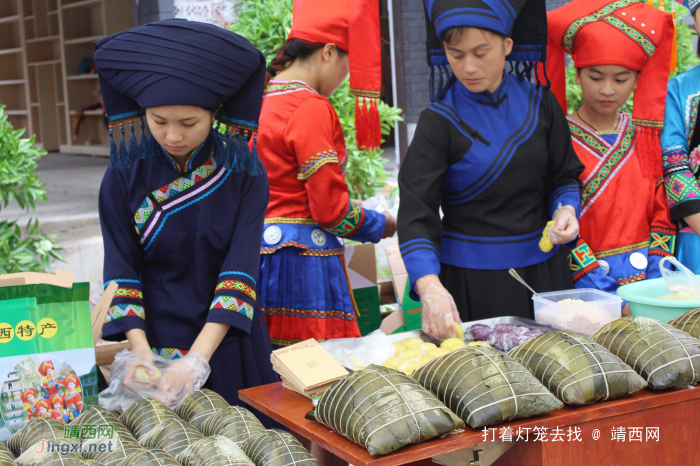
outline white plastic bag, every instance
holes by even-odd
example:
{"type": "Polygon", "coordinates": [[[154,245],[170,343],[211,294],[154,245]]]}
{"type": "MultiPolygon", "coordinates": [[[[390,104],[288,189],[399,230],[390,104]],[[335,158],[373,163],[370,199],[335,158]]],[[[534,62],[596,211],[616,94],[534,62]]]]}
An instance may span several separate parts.
{"type": "Polygon", "coordinates": [[[124,411],[133,403],[143,398],[157,399],[172,408],[183,399],[195,391],[200,389],[206,381],[210,373],[210,367],[208,363],[199,352],[191,352],[183,358],[169,360],[146,351],[132,351],[125,349],[117,354],[111,366],[111,375],[110,386],[99,394],[99,403],[101,407],[110,411],[120,410],[124,411]],[[129,382],[125,384],[130,371],[135,366],[137,367],[129,382]]]}
{"type": "Polygon", "coordinates": [[[381,365],[383,361],[395,354],[396,348],[388,339],[386,335],[381,330],[377,330],[364,337],[360,338],[354,338],[334,339],[325,341],[319,344],[341,364],[348,369],[355,370],[372,364],[381,365]]]}
{"type": "Polygon", "coordinates": [[[700,300],[700,280],[695,274],[673,257],[664,257],[659,264],[660,270],[668,288],[672,293],[661,296],[660,299],[681,300],[700,300]],[[672,264],[677,270],[670,270],[664,267],[665,262],[672,264]]]}

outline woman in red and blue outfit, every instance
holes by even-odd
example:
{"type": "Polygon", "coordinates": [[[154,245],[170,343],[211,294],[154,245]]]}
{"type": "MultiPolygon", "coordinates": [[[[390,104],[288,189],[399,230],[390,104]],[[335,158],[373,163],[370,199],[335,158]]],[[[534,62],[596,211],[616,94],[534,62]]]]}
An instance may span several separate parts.
{"type": "MultiPolygon", "coordinates": [[[[146,116],[150,134],[142,133],[139,145],[134,134],[118,148],[112,141],[112,163],[105,174],[100,191],[99,206],[105,250],[104,282],[119,285],[102,330],[105,340],[119,341],[127,338],[142,360],[157,355],[177,360],[172,369],[163,374],[164,388],[172,393],[198,382],[222,395],[230,404],[238,404],[239,389],[278,381],[269,359],[271,348],[257,294],[259,263],[259,244],[268,197],[268,184],[264,168],[247,144],[257,127],[264,81],[265,60],[261,53],[243,37],[212,25],[182,20],[165,20],[118,33],[95,43],[95,61],[110,125],[146,116]],[[226,135],[212,129],[214,119],[227,126],[226,135]],[[207,380],[203,380],[209,365],[212,371],[207,380]]],[[[136,368],[130,366],[129,380],[136,368]]]]}
{"type": "Polygon", "coordinates": [[[344,176],[348,157],[342,128],[336,112],[328,99],[347,76],[349,67],[352,92],[358,97],[356,116],[358,146],[377,150],[381,141],[378,112],[375,101],[381,88],[381,64],[378,5],[376,0],[350,1],[294,0],[293,25],[288,41],[272,65],[283,70],[267,86],[263,99],[258,147],[270,179],[270,202],[266,213],[261,253],[262,257],[260,292],[266,321],[273,345],[284,346],[311,338],[319,340],[360,336],[355,305],[345,270],[343,238],[376,244],[382,237],[392,236],[396,229],[395,221],[390,215],[364,209],[359,203],[350,199],[344,176]]]}

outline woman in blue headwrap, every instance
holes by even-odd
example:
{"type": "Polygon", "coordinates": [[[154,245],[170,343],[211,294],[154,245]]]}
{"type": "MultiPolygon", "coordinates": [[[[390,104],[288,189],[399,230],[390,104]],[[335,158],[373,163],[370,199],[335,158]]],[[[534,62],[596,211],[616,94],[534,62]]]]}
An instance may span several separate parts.
{"type": "Polygon", "coordinates": [[[507,273],[512,267],[539,292],[574,288],[564,249],[557,247],[577,238],[580,209],[580,182],[578,178],[583,169],[572,147],[565,116],[552,93],[543,86],[532,84],[528,79],[536,63],[545,61],[547,38],[545,0],[425,0],[428,59],[433,71],[431,82],[432,105],[421,114],[413,140],[399,174],[401,203],[397,219],[401,252],[409,274],[411,291],[422,302],[423,330],[442,339],[455,333],[454,322],[504,316],[533,317],[533,308],[529,293],[507,273]],[[539,247],[543,232],[555,245],[539,247]],[[510,61],[512,73],[504,72],[506,60],[510,61]],[[437,94],[433,93],[436,75],[439,79],[437,94]],[[544,230],[550,220],[554,222],[548,233],[544,230]],[[447,78],[448,64],[455,75],[447,78]]]}
{"type": "MultiPolygon", "coordinates": [[[[99,208],[105,249],[104,286],[114,281],[119,285],[102,330],[103,339],[117,341],[127,338],[141,361],[154,357],[179,358],[172,369],[162,375],[160,389],[174,393],[190,390],[212,370],[204,386],[213,389],[232,404],[238,404],[238,389],[278,381],[269,361],[271,346],[256,292],[260,240],[268,197],[268,183],[264,168],[247,144],[256,131],[264,84],[265,62],[263,55],[243,37],[211,25],[183,20],[167,20],[127,30],[95,42],[95,59],[111,133],[117,124],[123,137],[119,148],[112,138],[110,167],[106,171],[100,191],[99,208]],[[133,121],[146,118],[150,135],[141,126],[141,141],[137,142],[133,121]],[[211,128],[215,119],[227,127],[225,134],[211,128]],[[125,121],[131,135],[125,136],[125,121]]],[[[138,367],[131,364],[125,382],[129,383],[138,367]]]]}
{"type": "MultiPolygon", "coordinates": [[[[678,76],[669,81],[665,111],[664,126],[661,132],[661,144],[663,153],[664,179],[672,220],[678,224],[677,244],[675,254],[679,261],[695,273],[700,275],[700,185],[697,180],[700,175],[700,125],[698,125],[698,108],[700,104],[700,65],[678,76]]],[[[683,5],[689,8],[695,20],[696,29],[700,24],[700,0],[684,0],[683,5]]]]}

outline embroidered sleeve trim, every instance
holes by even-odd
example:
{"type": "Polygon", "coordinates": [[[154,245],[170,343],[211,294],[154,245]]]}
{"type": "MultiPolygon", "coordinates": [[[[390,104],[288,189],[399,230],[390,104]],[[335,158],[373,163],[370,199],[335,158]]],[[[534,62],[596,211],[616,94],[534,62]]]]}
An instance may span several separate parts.
{"type": "Polygon", "coordinates": [[[112,306],[108,311],[104,323],[108,323],[120,318],[130,316],[139,317],[145,321],[145,315],[144,308],[141,306],[129,304],[119,304],[112,306]]]}
{"type": "Polygon", "coordinates": [[[616,279],[616,281],[620,286],[632,283],[646,279],[646,272],[642,272],[631,276],[620,279],[616,279]]]}
{"type": "Polygon", "coordinates": [[[680,203],[691,200],[700,200],[700,188],[696,179],[690,170],[678,171],[667,174],[664,178],[668,202],[671,208],[680,203]]]}
{"type": "Polygon", "coordinates": [[[365,218],[364,210],[358,206],[350,199],[339,216],[333,223],[326,225],[319,225],[323,228],[335,236],[343,237],[347,237],[351,236],[361,228],[365,218]]]}
{"type": "Polygon", "coordinates": [[[687,153],[684,149],[678,149],[674,150],[668,150],[662,154],[663,162],[664,174],[669,174],[677,171],[686,170],[690,170],[689,160],[687,153]]]}
{"type": "Polygon", "coordinates": [[[226,296],[219,296],[214,299],[211,306],[211,309],[225,309],[240,313],[252,321],[254,309],[252,305],[238,298],[226,296]]]}
{"type": "Polygon", "coordinates": [[[316,173],[321,167],[328,163],[339,163],[337,153],[332,150],[328,150],[316,154],[307,160],[300,166],[297,178],[299,180],[306,180],[316,173]]]}
{"type": "Polygon", "coordinates": [[[237,275],[245,277],[252,281],[253,284],[256,284],[256,280],[250,275],[246,273],[238,271],[225,271],[220,273],[219,277],[222,277],[226,275],[237,275]]]}
{"type": "Polygon", "coordinates": [[[141,290],[120,287],[115,291],[114,298],[125,298],[138,299],[143,300],[143,294],[141,290]]]}
{"type": "Polygon", "coordinates": [[[589,246],[582,240],[580,240],[576,247],[570,251],[567,257],[570,269],[572,273],[574,282],[578,281],[586,275],[590,273],[594,270],[600,267],[596,258],[589,246]]]}
{"type": "Polygon", "coordinates": [[[659,231],[652,231],[650,237],[649,255],[672,256],[675,249],[675,240],[676,236],[674,231],[664,228],[653,228],[659,231]]]}
{"type": "Polygon", "coordinates": [[[598,259],[617,255],[640,250],[644,249],[649,247],[649,241],[645,241],[639,243],[627,246],[616,248],[595,253],[596,258],[598,259]]]}
{"type": "Polygon", "coordinates": [[[256,292],[253,288],[242,282],[233,280],[227,280],[219,283],[216,287],[215,292],[226,290],[238,291],[244,294],[249,297],[253,300],[256,300],[256,292]]]}

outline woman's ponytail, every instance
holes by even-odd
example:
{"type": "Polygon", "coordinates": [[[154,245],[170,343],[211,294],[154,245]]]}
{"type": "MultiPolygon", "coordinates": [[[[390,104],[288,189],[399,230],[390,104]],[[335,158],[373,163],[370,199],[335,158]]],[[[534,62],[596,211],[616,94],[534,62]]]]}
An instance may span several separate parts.
{"type": "Polygon", "coordinates": [[[266,71],[266,78],[265,85],[279,72],[283,71],[288,65],[298,58],[304,59],[310,56],[317,50],[323,48],[326,44],[311,42],[294,38],[287,41],[284,46],[277,51],[276,56],[271,62],[266,71]]]}

